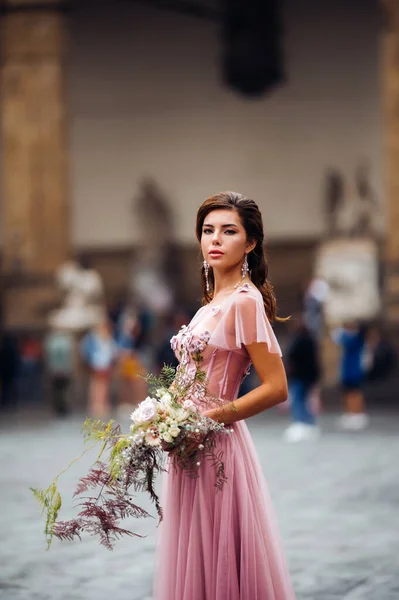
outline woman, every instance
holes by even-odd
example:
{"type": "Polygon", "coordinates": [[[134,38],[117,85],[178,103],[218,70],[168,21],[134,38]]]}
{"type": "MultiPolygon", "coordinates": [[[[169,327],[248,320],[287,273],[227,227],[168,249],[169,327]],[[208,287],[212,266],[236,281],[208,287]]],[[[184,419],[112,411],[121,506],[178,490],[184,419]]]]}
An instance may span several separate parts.
{"type": "Polygon", "coordinates": [[[110,388],[113,367],[117,356],[117,348],[112,335],[111,323],[105,315],[100,322],[87,334],[83,338],[81,344],[81,354],[86,364],[90,369],[90,373],[88,407],[88,411],[91,416],[95,418],[104,420],[108,418],[111,411],[110,388]]]}
{"type": "Polygon", "coordinates": [[[219,450],[223,453],[227,482],[219,493],[215,488],[215,468],[204,458],[198,478],[191,478],[179,469],[170,468],[165,482],[164,507],[165,517],[161,527],[155,583],[155,600],[292,600],[294,595],[284,558],[277,525],[262,473],[251,438],[244,420],[287,399],[287,385],[280,349],[269,322],[275,319],[276,305],[271,286],[267,280],[267,266],[263,246],[264,235],[261,214],[254,201],[233,192],[224,192],[208,198],[198,210],[196,231],[204,259],[202,274],[204,305],[196,314],[187,328],[183,328],[172,341],[177,354],[184,356],[185,369],[178,368],[176,378],[190,366],[190,344],[205,331],[210,334],[203,356],[202,368],[206,372],[210,396],[217,396],[222,402],[206,410],[205,415],[231,426],[235,434],[218,439],[219,450]],[[260,386],[237,399],[240,385],[252,362],[261,382],[260,386]]]}

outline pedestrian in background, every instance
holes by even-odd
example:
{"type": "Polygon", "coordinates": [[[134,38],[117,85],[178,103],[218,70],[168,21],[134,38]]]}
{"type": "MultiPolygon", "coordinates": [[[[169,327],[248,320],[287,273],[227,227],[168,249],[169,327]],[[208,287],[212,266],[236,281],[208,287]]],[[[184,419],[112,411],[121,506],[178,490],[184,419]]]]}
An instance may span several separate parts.
{"type": "Polygon", "coordinates": [[[137,341],[140,335],[140,322],[136,310],[133,305],[128,305],[121,312],[115,330],[115,338],[118,350],[117,365],[118,405],[118,412],[121,417],[131,413],[135,405],[144,400],[148,391],[148,387],[144,377],[146,372],[136,349],[137,341]]]}
{"type": "Polygon", "coordinates": [[[20,367],[18,376],[19,394],[22,402],[31,405],[39,405],[43,400],[44,393],[43,384],[44,365],[43,356],[43,348],[42,341],[37,333],[26,333],[21,339],[19,347],[20,361],[20,367]]]}
{"type": "MultiPolygon", "coordinates": [[[[311,280],[306,288],[303,298],[302,304],[303,308],[303,317],[306,325],[316,344],[316,349],[319,361],[321,364],[321,357],[322,353],[321,348],[324,330],[324,307],[328,298],[330,291],[329,285],[323,277],[314,276],[311,280]]],[[[314,385],[311,393],[309,402],[313,412],[318,415],[322,410],[320,385],[314,385]]]]}
{"type": "Polygon", "coordinates": [[[69,411],[68,400],[68,395],[74,371],[74,340],[72,334],[67,331],[60,329],[51,329],[47,335],[44,342],[44,354],[45,366],[49,378],[51,401],[52,406],[56,415],[62,417],[67,415],[69,411]]]}
{"type": "Polygon", "coordinates": [[[82,358],[90,370],[88,401],[88,413],[95,418],[102,419],[106,419],[109,415],[111,411],[110,386],[113,369],[117,356],[117,346],[112,334],[112,328],[110,320],[105,315],[100,323],[84,336],[80,346],[82,358]]]}
{"type": "Polygon", "coordinates": [[[340,419],[339,423],[342,429],[358,431],[367,427],[369,423],[369,418],[366,412],[364,396],[362,389],[365,377],[364,356],[366,333],[366,329],[356,322],[347,322],[343,327],[333,330],[332,335],[333,341],[340,346],[341,350],[340,379],[340,383],[343,395],[344,407],[344,412],[340,419]]]}
{"type": "Polygon", "coordinates": [[[291,442],[295,442],[318,439],[319,435],[319,430],[316,423],[316,416],[310,401],[312,391],[320,379],[320,367],[317,344],[302,315],[292,319],[293,332],[286,353],[285,363],[288,382],[290,408],[293,422],[284,433],[284,440],[291,442]]]}

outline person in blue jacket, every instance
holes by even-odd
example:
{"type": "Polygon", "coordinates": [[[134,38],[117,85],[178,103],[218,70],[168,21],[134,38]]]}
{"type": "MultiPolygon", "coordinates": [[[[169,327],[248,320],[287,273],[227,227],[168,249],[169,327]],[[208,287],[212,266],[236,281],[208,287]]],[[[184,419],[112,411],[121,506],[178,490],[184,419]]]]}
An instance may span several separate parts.
{"type": "Polygon", "coordinates": [[[344,413],[339,421],[343,429],[354,430],[364,429],[369,423],[369,418],[366,412],[365,406],[364,395],[362,389],[365,377],[365,373],[363,360],[365,345],[365,337],[366,333],[365,328],[358,323],[354,322],[350,322],[332,332],[332,340],[339,345],[341,349],[340,372],[340,383],[343,395],[344,403],[344,413]]]}

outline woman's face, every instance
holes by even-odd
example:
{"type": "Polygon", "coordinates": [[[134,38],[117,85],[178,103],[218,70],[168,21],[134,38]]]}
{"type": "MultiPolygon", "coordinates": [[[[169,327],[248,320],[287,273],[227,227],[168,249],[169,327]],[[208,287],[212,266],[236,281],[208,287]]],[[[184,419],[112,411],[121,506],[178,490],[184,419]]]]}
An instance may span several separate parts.
{"type": "Polygon", "coordinates": [[[248,243],[246,232],[242,224],[238,213],[234,210],[216,209],[208,214],[203,223],[201,238],[201,248],[204,258],[212,268],[220,269],[230,269],[236,266],[241,266],[244,258],[244,254],[249,252],[255,247],[256,243],[248,243]]]}

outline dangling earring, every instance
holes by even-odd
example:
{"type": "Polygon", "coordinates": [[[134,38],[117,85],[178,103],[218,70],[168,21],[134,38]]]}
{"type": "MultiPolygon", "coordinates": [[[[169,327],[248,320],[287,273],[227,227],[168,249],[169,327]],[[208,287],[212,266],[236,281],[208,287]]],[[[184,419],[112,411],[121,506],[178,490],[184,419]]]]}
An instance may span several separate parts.
{"type": "Polygon", "coordinates": [[[205,275],[206,287],[206,291],[208,292],[210,291],[209,278],[209,265],[205,259],[203,262],[204,271],[205,275]]]}
{"type": "Polygon", "coordinates": [[[244,279],[247,275],[249,271],[249,267],[248,263],[247,254],[245,254],[244,263],[243,261],[242,270],[242,279],[244,279]]]}

